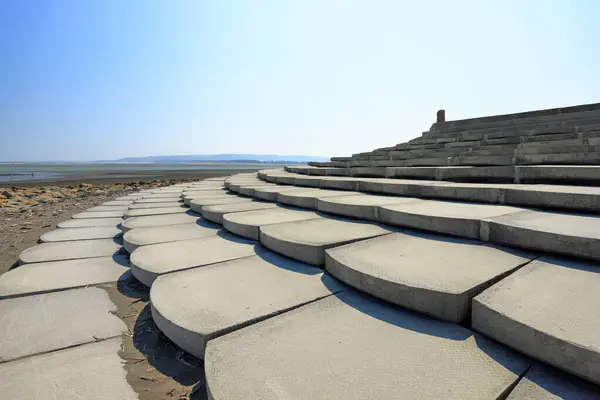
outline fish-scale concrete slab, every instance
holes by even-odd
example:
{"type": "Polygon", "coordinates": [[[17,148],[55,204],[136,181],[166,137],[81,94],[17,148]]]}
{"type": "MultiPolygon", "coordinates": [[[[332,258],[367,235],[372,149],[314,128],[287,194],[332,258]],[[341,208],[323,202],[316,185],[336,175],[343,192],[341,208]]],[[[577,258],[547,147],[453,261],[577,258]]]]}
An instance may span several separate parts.
{"type": "Polygon", "coordinates": [[[277,208],[280,207],[276,204],[268,202],[257,202],[240,203],[220,205],[204,206],[202,209],[202,216],[206,219],[222,225],[223,223],[223,216],[230,213],[251,211],[277,208]]]}
{"type": "Polygon", "coordinates": [[[506,206],[487,204],[457,202],[430,200],[424,200],[402,204],[379,206],[378,211],[378,218],[380,222],[392,225],[408,227],[474,239],[480,239],[481,220],[522,211],[524,209],[506,206]]]}
{"type": "Polygon", "coordinates": [[[136,250],[131,256],[131,269],[134,276],[141,282],[147,286],[151,286],[156,278],[160,275],[226,261],[254,255],[266,251],[255,242],[228,234],[221,234],[202,238],[144,246],[136,250]]]}
{"type": "Polygon", "coordinates": [[[600,399],[600,387],[592,385],[585,381],[576,378],[544,365],[537,364],[530,368],[514,389],[510,393],[506,400],[595,400],[600,399]]]}
{"type": "Polygon", "coordinates": [[[126,232],[123,238],[123,245],[126,251],[131,253],[141,246],[145,246],[153,244],[193,239],[209,236],[216,235],[220,226],[207,221],[201,218],[194,224],[187,224],[164,226],[134,229],[126,232]]]}
{"type": "Polygon", "coordinates": [[[494,218],[484,222],[488,226],[484,231],[488,234],[481,239],[516,247],[521,247],[574,256],[600,260],[600,217],[595,215],[536,211],[531,210],[494,218]]]}
{"type": "Polygon", "coordinates": [[[327,271],[340,280],[361,291],[395,304],[450,322],[460,322],[469,317],[472,298],[496,282],[536,257],[521,251],[491,246],[477,241],[405,231],[362,241],[326,250],[325,263],[327,271]]]}
{"type": "Polygon", "coordinates": [[[103,206],[124,206],[131,205],[133,202],[133,200],[120,200],[122,201],[116,200],[111,200],[113,201],[108,201],[101,204],[103,206]]]}
{"type": "Polygon", "coordinates": [[[198,198],[191,200],[190,204],[190,208],[195,211],[201,213],[203,206],[226,204],[248,203],[253,200],[250,198],[234,196],[227,196],[225,197],[203,198],[198,198]]]}
{"type": "Polygon", "coordinates": [[[2,354],[2,362],[43,352],[53,351],[102,339],[119,336],[128,330],[126,326],[118,317],[110,313],[116,311],[116,307],[109,298],[105,290],[98,288],[86,288],[53,293],[36,295],[0,301],[0,354],[2,354]]]}
{"type": "Polygon", "coordinates": [[[255,191],[258,187],[258,189],[266,187],[272,187],[275,185],[264,183],[266,184],[262,184],[258,185],[258,184],[250,186],[240,186],[238,192],[239,194],[250,197],[255,197],[255,191]]]}
{"type": "Polygon", "coordinates": [[[279,193],[277,201],[283,204],[305,208],[312,209],[316,209],[317,207],[318,199],[323,198],[344,196],[351,195],[358,196],[362,195],[354,192],[348,192],[331,190],[313,189],[302,191],[288,191],[279,193]]]}
{"type": "Polygon", "coordinates": [[[112,256],[121,251],[122,247],[120,240],[108,239],[99,239],[97,240],[84,240],[60,242],[46,243],[38,244],[23,251],[19,256],[19,264],[78,259],[87,258],[112,256]]]}
{"type": "Polygon", "coordinates": [[[121,230],[115,226],[110,227],[87,227],[61,228],[41,234],[40,241],[43,242],[58,242],[69,241],[86,240],[119,238],[122,234],[121,230]]]}
{"type": "Polygon", "coordinates": [[[164,334],[185,350],[199,358],[203,358],[207,341],[232,331],[343,290],[345,286],[318,269],[271,253],[264,253],[259,256],[255,256],[162,276],[155,281],[151,290],[152,313],[154,321],[164,334]]]}
{"type": "Polygon", "coordinates": [[[125,211],[129,209],[129,205],[122,205],[118,206],[100,206],[92,207],[86,210],[87,212],[91,212],[118,211],[125,211]]]}
{"type": "Polygon", "coordinates": [[[255,240],[259,240],[260,236],[260,227],[266,225],[283,223],[317,218],[321,218],[318,214],[312,211],[278,207],[279,208],[227,214],[223,215],[223,226],[226,230],[238,235],[255,240]]]}
{"type": "Polygon", "coordinates": [[[177,199],[181,197],[181,193],[160,193],[158,194],[147,194],[143,196],[143,199],[177,199]]]}
{"type": "Polygon", "coordinates": [[[188,205],[194,200],[198,199],[221,198],[225,198],[229,196],[237,196],[237,194],[233,192],[221,190],[220,191],[200,192],[196,192],[184,195],[183,197],[184,203],[188,205]]]}
{"type": "Polygon", "coordinates": [[[475,330],[535,358],[596,383],[600,383],[600,318],[600,290],[600,270],[597,265],[581,263],[571,260],[546,257],[542,257],[519,270],[474,298],[472,306],[472,325],[475,330]]]}
{"type": "Polygon", "coordinates": [[[183,199],[179,198],[179,199],[174,198],[172,199],[144,199],[136,200],[133,205],[145,204],[166,203],[164,202],[175,203],[183,203],[183,199]]]}
{"type": "Polygon", "coordinates": [[[184,213],[190,209],[185,206],[176,206],[174,207],[157,207],[141,209],[134,209],[126,211],[123,215],[123,218],[126,219],[134,217],[155,216],[161,215],[174,214],[184,213]]]}
{"type": "Polygon", "coordinates": [[[461,326],[434,320],[384,303],[350,289],[340,293],[209,341],[206,349],[205,362],[207,389],[213,400],[232,399],[261,400],[271,398],[325,399],[332,400],[361,399],[497,399],[515,384],[529,366],[523,358],[461,326]]]}
{"type": "Polygon", "coordinates": [[[162,202],[142,203],[137,203],[129,206],[128,209],[132,210],[139,209],[160,208],[171,207],[183,207],[187,208],[183,202],[175,201],[170,201],[166,202],[162,202]]]}
{"type": "Polygon", "coordinates": [[[72,215],[72,219],[86,219],[109,218],[122,218],[125,212],[126,211],[123,210],[119,211],[107,211],[91,212],[87,211],[79,213],[72,215]]]}
{"type": "Polygon", "coordinates": [[[325,250],[332,247],[387,234],[394,231],[390,228],[367,222],[329,218],[318,218],[309,220],[289,222],[272,225],[264,225],[260,227],[260,242],[266,247],[276,252],[306,263],[319,266],[325,264],[325,250]]]}
{"type": "Polygon", "coordinates": [[[51,292],[66,289],[117,281],[130,277],[128,258],[124,255],[116,255],[111,257],[100,257],[63,261],[45,262],[26,264],[8,271],[0,276],[0,299],[38,293],[51,292]]]}
{"type": "Polygon", "coordinates": [[[121,338],[115,338],[55,352],[35,356],[0,364],[0,377],[3,398],[11,400],[50,398],[59,399],[69,399],[104,400],[108,399],[131,400],[137,400],[138,396],[127,382],[125,369],[122,364],[123,360],[118,356],[121,346],[121,338]]]}
{"type": "Polygon", "coordinates": [[[286,192],[297,191],[306,191],[306,188],[300,188],[292,186],[277,186],[273,187],[255,188],[254,196],[259,199],[274,202],[276,202],[280,193],[286,192]]]}
{"type": "Polygon", "coordinates": [[[317,210],[334,214],[372,221],[377,221],[377,206],[382,205],[396,204],[417,201],[421,199],[405,197],[385,196],[362,194],[353,194],[336,197],[325,197],[317,199],[317,210]]]}
{"type": "Polygon", "coordinates": [[[187,190],[183,192],[183,196],[194,196],[194,195],[198,196],[214,194],[219,194],[228,193],[228,189],[224,188],[214,188],[210,187],[210,188],[197,189],[193,189],[187,190]]]}
{"type": "Polygon", "coordinates": [[[173,193],[174,194],[181,194],[184,189],[182,188],[162,188],[164,189],[151,190],[151,193],[154,194],[165,194],[165,193],[169,194],[173,193]]]}
{"type": "Polygon", "coordinates": [[[141,199],[144,197],[144,194],[134,193],[136,194],[131,194],[124,196],[118,197],[114,200],[117,201],[132,201],[136,200],[141,199]]]}
{"type": "Polygon", "coordinates": [[[173,214],[139,217],[135,217],[125,220],[121,225],[121,231],[126,232],[132,229],[143,228],[158,226],[164,226],[194,223],[201,217],[201,215],[190,210],[182,214],[173,214]]]}
{"type": "Polygon", "coordinates": [[[88,219],[74,219],[63,221],[57,224],[57,227],[62,228],[70,228],[93,227],[117,227],[123,222],[123,218],[90,218],[88,219]]]}

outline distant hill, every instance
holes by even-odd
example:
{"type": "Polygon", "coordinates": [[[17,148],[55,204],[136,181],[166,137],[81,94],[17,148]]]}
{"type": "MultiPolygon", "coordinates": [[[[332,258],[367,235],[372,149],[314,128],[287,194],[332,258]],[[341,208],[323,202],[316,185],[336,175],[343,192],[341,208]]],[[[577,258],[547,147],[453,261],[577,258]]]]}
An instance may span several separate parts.
{"type": "Polygon", "coordinates": [[[202,162],[266,162],[264,163],[274,162],[278,163],[287,162],[297,163],[311,161],[328,161],[327,157],[296,155],[268,155],[246,154],[217,154],[215,155],[182,155],[160,156],[134,157],[129,157],[110,161],[129,163],[179,163],[202,162]]]}

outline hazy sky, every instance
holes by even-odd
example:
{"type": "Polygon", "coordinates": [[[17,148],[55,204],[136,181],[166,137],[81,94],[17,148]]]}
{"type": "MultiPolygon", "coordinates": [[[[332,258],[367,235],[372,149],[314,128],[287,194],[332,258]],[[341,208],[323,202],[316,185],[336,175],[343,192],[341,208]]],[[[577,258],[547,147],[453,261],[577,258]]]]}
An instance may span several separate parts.
{"type": "Polygon", "coordinates": [[[600,101],[600,2],[594,0],[440,1],[216,0],[212,1],[86,0],[5,0],[0,2],[0,160],[88,160],[150,155],[230,153],[265,153],[340,156],[404,142],[423,133],[434,122],[436,109],[445,108],[448,120],[600,101]]]}

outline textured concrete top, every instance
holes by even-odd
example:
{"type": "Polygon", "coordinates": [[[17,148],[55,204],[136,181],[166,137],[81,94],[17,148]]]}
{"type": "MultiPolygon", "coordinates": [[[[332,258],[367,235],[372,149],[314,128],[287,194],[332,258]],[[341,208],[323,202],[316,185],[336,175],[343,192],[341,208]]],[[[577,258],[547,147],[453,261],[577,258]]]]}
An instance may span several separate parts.
{"type": "Polygon", "coordinates": [[[341,291],[345,286],[323,273],[320,269],[279,256],[273,253],[265,253],[260,256],[249,257],[214,265],[161,276],[154,283],[151,290],[152,305],[169,321],[190,331],[206,334],[237,326],[267,315],[341,291]]]}
{"type": "Polygon", "coordinates": [[[319,215],[315,212],[310,211],[285,208],[275,208],[277,209],[272,209],[252,211],[228,214],[223,217],[224,220],[239,224],[246,225],[257,226],[287,222],[292,221],[297,221],[301,219],[319,218],[319,215]]]}
{"type": "Polygon", "coordinates": [[[596,352],[600,351],[600,306],[600,270],[597,265],[581,263],[564,259],[557,259],[549,257],[542,257],[509,276],[477,296],[474,300],[511,319],[554,337],[592,349],[596,352]]]}
{"type": "Polygon", "coordinates": [[[190,209],[187,207],[175,206],[177,207],[161,207],[157,208],[137,209],[126,211],[123,217],[126,219],[133,217],[149,216],[158,215],[170,214],[183,213],[190,209]]]}
{"type": "Polygon", "coordinates": [[[196,198],[191,200],[190,205],[192,208],[196,207],[202,207],[207,205],[226,204],[243,203],[252,201],[252,199],[244,197],[230,196],[225,197],[203,198],[196,198]]]}
{"type": "Polygon", "coordinates": [[[321,399],[336,400],[359,399],[429,399],[459,400],[479,398],[496,399],[515,382],[528,366],[522,358],[460,326],[436,321],[360,295],[352,290],[346,291],[210,341],[206,349],[205,364],[208,390],[215,400],[234,399],[258,400],[271,399],[321,399]]]}
{"type": "Polygon", "coordinates": [[[122,228],[126,231],[132,229],[156,226],[161,226],[174,225],[188,223],[195,223],[197,219],[202,216],[192,211],[187,211],[186,213],[169,215],[150,216],[129,218],[122,223],[122,228]]]}
{"type": "Polygon", "coordinates": [[[116,218],[124,216],[125,211],[104,211],[92,212],[86,211],[72,215],[72,219],[76,219],[99,218],[116,218]]]}
{"type": "Polygon", "coordinates": [[[282,241],[302,244],[319,245],[324,245],[357,240],[363,238],[369,238],[375,236],[383,235],[394,231],[395,229],[371,223],[358,221],[329,218],[320,218],[308,220],[291,222],[283,224],[270,225],[261,227],[261,232],[282,241]]]}
{"type": "Polygon", "coordinates": [[[145,203],[138,203],[128,206],[128,209],[148,209],[153,208],[176,207],[185,207],[185,206],[182,202],[178,200],[178,201],[155,202],[145,203]]]}
{"type": "Polygon", "coordinates": [[[363,194],[358,194],[355,192],[342,191],[319,189],[306,189],[299,191],[294,191],[282,193],[284,196],[294,198],[294,197],[303,198],[313,198],[315,199],[325,197],[331,197],[351,195],[356,196],[360,196],[363,194]]]}
{"type": "Polygon", "coordinates": [[[381,208],[412,214],[429,215],[443,217],[471,219],[480,219],[496,217],[501,215],[523,211],[523,209],[507,206],[488,204],[431,200],[422,200],[422,201],[399,204],[381,206],[381,208]]]}
{"type": "Polygon", "coordinates": [[[168,199],[161,198],[157,199],[144,199],[136,200],[134,205],[146,204],[159,203],[163,203],[168,202],[173,203],[175,202],[182,203],[183,200],[178,198],[168,199]]]}
{"type": "Polygon", "coordinates": [[[123,222],[123,218],[92,218],[88,219],[74,219],[63,221],[57,224],[57,227],[62,228],[92,227],[116,227],[123,222]]]}
{"type": "Polygon", "coordinates": [[[124,234],[124,241],[138,246],[142,246],[150,244],[197,238],[207,236],[215,235],[220,227],[219,225],[213,224],[200,218],[197,223],[143,228],[133,229],[124,234]]]}
{"type": "Polygon", "coordinates": [[[206,206],[201,209],[204,216],[204,213],[225,214],[239,212],[251,211],[276,208],[280,207],[276,204],[267,202],[250,202],[248,203],[241,203],[227,204],[206,206]]]}
{"type": "Polygon", "coordinates": [[[477,241],[407,231],[378,237],[327,250],[328,254],[334,259],[349,268],[367,275],[388,281],[425,289],[448,293],[460,294],[473,289],[485,282],[495,278],[529,261],[536,256],[516,250],[491,246],[477,241]]]}
{"type": "Polygon", "coordinates": [[[41,262],[63,260],[110,256],[120,251],[122,247],[119,241],[111,239],[101,239],[97,240],[86,240],[48,243],[43,243],[29,248],[23,251],[19,257],[19,262],[22,264],[26,263],[41,262]]]}
{"type": "Polygon", "coordinates": [[[106,227],[87,227],[61,228],[41,234],[40,241],[43,242],[54,242],[76,240],[107,239],[106,238],[120,237],[122,233],[120,229],[115,226],[110,226],[106,227]]]}
{"type": "Polygon", "coordinates": [[[354,205],[362,205],[366,206],[371,205],[381,205],[403,203],[411,201],[418,201],[421,199],[407,197],[393,196],[385,196],[365,194],[353,194],[351,195],[347,195],[336,197],[328,197],[320,201],[333,204],[354,205]]]}

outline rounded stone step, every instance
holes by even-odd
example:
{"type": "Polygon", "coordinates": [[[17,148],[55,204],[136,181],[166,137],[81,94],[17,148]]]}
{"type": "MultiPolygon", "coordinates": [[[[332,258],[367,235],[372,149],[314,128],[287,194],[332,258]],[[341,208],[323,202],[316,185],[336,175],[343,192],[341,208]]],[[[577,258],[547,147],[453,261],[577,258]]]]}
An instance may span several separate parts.
{"type": "Polygon", "coordinates": [[[75,214],[71,217],[74,219],[83,219],[94,218],[92,219],[101,218],[120,218],[124,215],[125,211],[106,211],[92,212],[86,211],[79,213],[75,214]]]}
{"type": "Polygon", "coordinates": [[[203,206],[226,204],[249,203],[253,200],[250,198],[234,196],[224,196],[226,197],[202,198],[198,198],[191,200],[190,204],[190,208],[195,211],[201,213],[203,206]]]}
{"type": "Polygon", "coordinates": [[[144,246],[136,250],[131,256],[131,269],[134,276],[141,282],[147,286],[151,286],[154,281],[159,275],[199,267],[210,264],[218,263],[244,257],[255,255],[264,250],[255,242],[227,234],[218,235],[195,239],[144,246]]]}
{"type": "Polygon", "coordinates": [[[306,210],[300,210],[288,208],[278,207],[279,208],[227,214],[223,215],[223,226],[226,230],[243,237],[255,240],[259,240],[260,234],[260,227],[266,225],[274,224],[318,218],[322,218],[317,213],[306,210]]]}
{"type": "Polygon", "coordinates": [[[173,193],[174,194],[180,194],[183,190],[183,188],[165,188],[161,189],[151,190],[151,193],[154,194],[168,193],[169,194],[173,193]]]}
{"type": "Polygon", "coordinates": [[[391,225],[407,227],[473,239],[481,239],[481,220],[524,211],[520,208],[489,204],[428,200],[422,200],[401,204],[379,206],[377,213],[379,222],[391,225]]]}
{"type": "Polygon", "coordinates": [[[354,399],[438,399],[451,400],[499,398],[514,385],[529,366],[523,358],[461,326],[438,321],[380,302],[369,296],[360,295],[353,290],[347,290],[337,294],[212,340],[208,342],[205,357],[206,388],[214,400],[234,399],[261,400],[282,394],[284,398],[341,400],[354,399]]]}
{"type": "Polygon", "coordinates": [[[135,209],[129,210],[124,213],[123,218],[126,219],[134,217],[155,216],[161,215],[174,214],[184,213],[190,209],[186,206],[176,206],[174,207],[157,207],[142,209],[135,209]]]}
{"type": "Polygon", "coordinates": [[[102,239],[117,238],[121,236],[122,234],[121,230],[115,226],[110,227],[87,227],[65,228],[61,228],[41,234],[40,241],[43,242],[57,242],[70,241],[87,240],[102,239]]]}
{"type": "Polygon", "coordinates": [[[205,188],[203,189],[192,189],[184,191],[183,194],[184,197],[209,195],[214,194],[225,194],[229,193],[228,189],[224,188],[205,188]]]}
{"type": "Polygon", "coordinates": [[[2,337],[2,362],[46,352],[54,351],[95,341],[118,336],[127,331],[127,327],[124,322],[110,312],[116,312],[116,307],[110,299],[106,291],[99,288],[86,288],[4,300],[0,301],[0,337],[2,337]]]}
{"type": "Polygon", "coordinates": [[[193,200],[200,199],[224,198],[231,196],[237,197],[237,193],[226,191],[216,191],[214,192],[209,192],[199,193],[199,192],[188,194],[190,195],[184,195],[183,199],[185,204],[189,205],[193,200]]]}
{"type": "Polygon", "coordinates": [[[47,243],[38,244],[23,251],[19,256],[19,264],[76,259],[112,256],[121,251],[122,247],[119,240],[107,239],[99,239],[97,240],[87,240],[47,243]]]}
{"type": "Polygon", "coordinates": [[[240,186],[238,190],[238,193],[245,196],[251,197],[255,197],[255,190],[258,189],[266,187],[272,187],[276,185],[270,184],[262,184],[260,185],[244,186],[240,186]]]}
{"type": "Polygon", "coordinates": [[[63,221],[57,224],[57,228],[70,228],[93,227],[119,227],[123,220],[122,218],[91,218],[87,219],[74,219],[63,221]]]}
{"type": "Polygon", "coordinates": [[[165,226],[192,223],[196,223],[198,219],[202,215],[189,210],[182,214],[172,214],[130,218],[124,221],[121,225],[121,231],[126,232],[132,229],[143,228],[158,226],[165,226]]]}
{"type": "Polygon", "coordinates": [[[131,205],[133,202],[133,200],[120,200],[122,201],[116,200],[111,200],[113,201],[108,201],[101,204],[103,206],[124,206],[131,205]]]}
{"type": "Polygon", "coordinates": [[[109,282],[114,282],[131,277],[128,260],[125,255],[116,255],[111,257],[99,257],[64,261],[44,262],[26,264],[8,271],[0,276],[0,299],[38,293],[49,292],[109,282]]]}
{"type": "Polygon", "coordinates": [[[254,256],[161,276],[154,283],[151,290],[152,315],[154,320],[163,333],[179,346],[193,355],[202,359],[207,341],[227,333],[343,290],[344,286],[318,269],[271,253],[264,253],[259,256],[254,256]]]}
{"type": "Polygon", "coordinates": [[[202,207],[202,216],[206,219],[219,224],[223,224],[223,217],[225,214],[250,211],[278,208],[278,204],[267,202],[251,202],[247,203],[241,203],[206,206],[202,207]]]}
{"type": "Polygon", "coordinates": [[[176,199],[181,197],[182,193],[178,192],[176,193],[160,193],[144,194],[143,197],[145,199],[153,199],[164,198],[171,199],[175,198],[176,199]]]}
{"type": "Polygon", "coordinates": [[[135,193],[136,194],[131,194],[124,196],[118,197],[114,200],[117,201],[134,201],[140,199],[141,199],[145,196],[143,194],[135,193]]]}
{"type": "Polygon", "coordinates": [[[259,187],[270,187],[274,186],[274,184],[258,180],[256,181],[252,181],[247,183],[245,182],[233,183],[229,183],[228,186],[229,190],[231,190],[239,193],[242,189],[246,188],[259,187]]]}
{"type": "Polygon", "coordinates": [[[501,244],[556,253],[585,258],[600,260],[600,217],[596,215],[551,212],[532,210],[498,217],[483,222],[487,225],[486,236],[481,239],[501,244]]]}
{"type": "Polygon", "coordinates": [[[131,253],[141,246],[145,246],[154,244],[192,239],[216,235],[220,226],[206,221],[199,218],[195,224],[187,224],[164,226],[134,229],[129,231],[123,236],[123,245],[126,251],[131,253]]]}
{"type": "Polygon", "coordinates": [[[572,260],[547,257],[542,257],[497,283],[474,298],[472,304],[472,323],[473,329],[525,354],[600,385],[600,309],[598,305],[600,301],[600,271],[597,265],[579,262],[572,260]]]}
{"type": "Polygon", "coordinates": [[[266,247],[278,253],[309,264],[319,266],[325,264],[325,250],[332,247],[387,234],[394,231],[390,228],[367,222],[327,218],[319,218],[309,220],[289,222],[272,225],[264,225],[260,227],[260,242],[266,247]]]}
{"type": "Polygon", "coordinates": [[[306,188],[301,188],[290,186],[277,186],[273,187],[256,188],[254,192],[254,196],[259,199],[274,202],[276,202],[279,194],[285,192],[302,191],[306,191],[306,188]]]}
{"type": "Polygon", "coordinates": [[[335,197],[351,195],[358,196],[362,195],[355,192],[336,191],[332,190],[310,189],[311,190],[297,191],[287,191],[279,193],[277,201],[283,204],[304,208],[313,209],[317,208],[318,199],[330,197],[335,197]]]}
{"type": "Polygon", "coordinates": [[[128,210],[130,206],[129,205],[125,205],[123,206],[98,206],[92,207],[86,210],[88,212],[99,212],[110,211],[108,212],[117,211],[126,211],[128,210]]]}
{"type": "Polygon", "coordinates": [[[420,200],[415,198],[405,197],[386,196],[362,194],[355,194],[336,197],[326,197],[317,199],[317,210],[330,213],[364,220],[373,221],[377,221],[377,206],[384,205],[406,203],[420,200]]]}
{"type": "Polygon", "coordinates": [[[518,250],[494,247],[477,241],[406,231],[382,236],[326,250],[325,261],[326,270],[341,281],[359,290],[397,305],[423,313],[445,321],[457,323],[469,318],[472,298],[496,282],[537,257],[518,250]]]}
{"type": "Polygon", "coordinates": [[[179,198],[179,199],[174,198],[172,199],[168,199],[160,198],[158,199],[143,199],[137,200],[133,203],[136,204],[144,204],[163,203],[167,202],[172,203],[183,203],[183,199],[179,198]]]}
{"type": "Polygon", "coordinates": [[[594,385],[570,375],[564,374],[559,371],[547,366],[539,364],[535,364],[527,372],[508,396],[506,400],[596,400],[600,399],[600,387],[594,385]]]}
{"type": "Polygon", "coordinates": [[[139,209],[161,208],[170,207],[170,208],[175,207],[182,207],[187,208],[183,202],[173,201],[169,201],[167,202],[163,202],[141,203],[137,203],[129,206],[128,209],[132,210],[139,209]]]}

